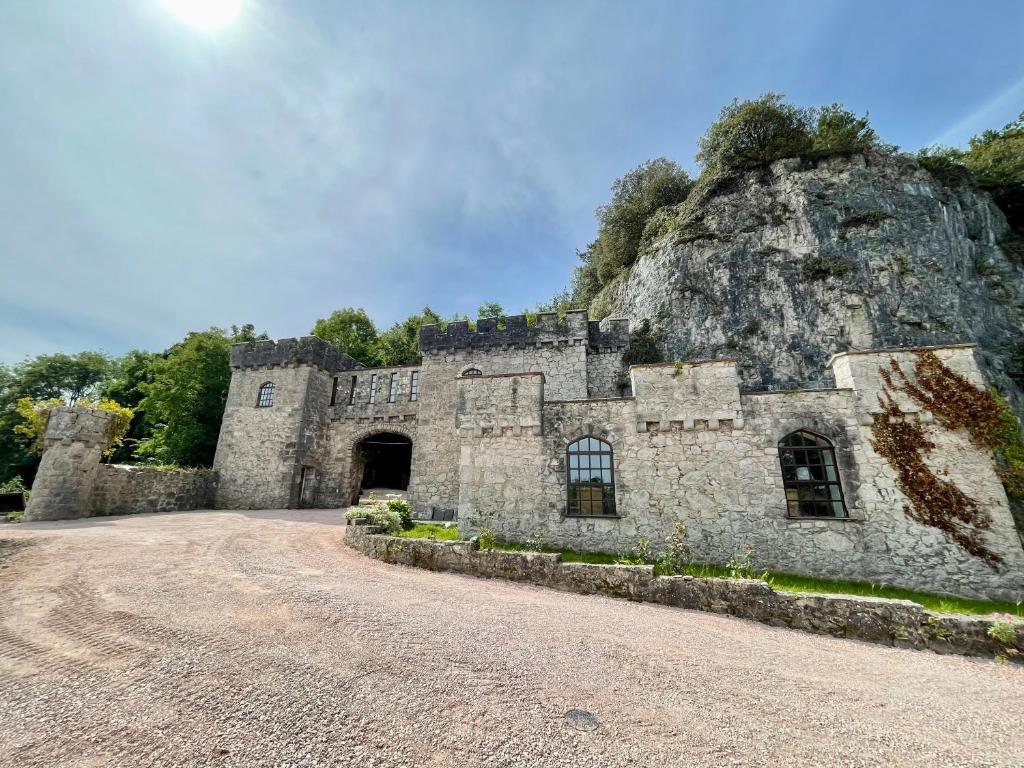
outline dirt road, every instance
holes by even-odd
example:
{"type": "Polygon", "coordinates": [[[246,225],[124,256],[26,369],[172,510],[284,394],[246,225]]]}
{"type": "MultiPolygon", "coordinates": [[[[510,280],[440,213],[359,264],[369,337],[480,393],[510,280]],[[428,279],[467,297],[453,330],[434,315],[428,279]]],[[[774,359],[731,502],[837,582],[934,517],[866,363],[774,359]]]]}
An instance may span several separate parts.
{"type": "Polygon", "coordinates": [[[983,661],[898,650],[778,629],[720,616],[391,566],[368,559],[344,547],[338,511],[202,512],[4,526],[0,537],[31,544],[0,549],[0,766],[596,766],[1024,766],[1024,669],[983,661]]]}

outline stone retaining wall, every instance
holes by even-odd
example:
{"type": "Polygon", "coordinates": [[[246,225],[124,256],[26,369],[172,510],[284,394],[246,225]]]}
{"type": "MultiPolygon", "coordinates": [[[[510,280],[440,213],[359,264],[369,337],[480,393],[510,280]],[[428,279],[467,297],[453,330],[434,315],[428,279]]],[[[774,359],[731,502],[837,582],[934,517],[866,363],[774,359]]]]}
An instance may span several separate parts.
{"type": "Polygon", "coordinates": [[[212,508],[216,486],[216,473],[211,470],[165,470],[123,465],[110,465],[100,464],[95,478],[90,501],[91,516],[118,515],[202,509],[212,508]]]}
{"type": "Polygon", "coordinates": [[[1015,643],[1010,650],[987,635],[992,619],[932,612],[911,601],[864,597],[778,592],[761,580],[655,576],[653,567],[563,563],[559,554],[478,550],[475,541],[438,541],[385,536],[374,526],[348,526],[345,535],[346,545],[383,562],[492,578],[503,578],[583,594],[599,594],[735,616],[767,624],[898,647],[975,656],[1006,656],[1019,661],[1024,653],[1024,624],[1018,623],[1015,643]]]}

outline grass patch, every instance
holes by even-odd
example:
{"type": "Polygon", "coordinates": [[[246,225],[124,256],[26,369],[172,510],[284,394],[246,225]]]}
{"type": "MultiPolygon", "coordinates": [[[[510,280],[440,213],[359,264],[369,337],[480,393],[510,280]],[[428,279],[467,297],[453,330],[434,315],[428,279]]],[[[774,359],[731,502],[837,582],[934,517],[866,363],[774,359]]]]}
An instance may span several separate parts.
{"type": "Polygon", "coordinates": [[[773,588],[780,591],[819,592],[831,594],[838,594],[908,600],[918,603],[928,609],[942,612],[977,615],[983,615],[991,613],[1007,613],[1024,618],[1024,604],[1005,601],[994,601],[947,596],[861,582],[852,582],[815,578],[782,573],[769,573],[766,578],[773,588]]]}
{"type": "Polygon", "coordinates": [[[401,531],[395,535],[404,538],[428,538],[438,540],[454,541],[458,539],[458,529],[454,526],[447,526],[429,523],[415,523],[411,529],[401,531]]]}
{"type": "MultiPolygon", "coordinates": [[[[908,600],[918,603],[927,609],[941,612],[974,615],[1005,613],[1024,618],[1024,603],[963,598],[940,595],[862,582],[833,580],[783,573],[763,572],[761,576],[775,590],[785,592],[805,592],[908,600]]],[[[655,575],[670,575],[655,561],[643,563],[628,555],[600,552],[588,552],[517,543],[497,542],[492,548],[499,551],[556,553],[561,555],[563,562],[574,562],[604,565],[635,565],[646,564],[655,566],[655,575]]],[[[684,567],[684,574],[701,578],[733,578],[727,567],[710,564],[691,563],[684,567]]]]}

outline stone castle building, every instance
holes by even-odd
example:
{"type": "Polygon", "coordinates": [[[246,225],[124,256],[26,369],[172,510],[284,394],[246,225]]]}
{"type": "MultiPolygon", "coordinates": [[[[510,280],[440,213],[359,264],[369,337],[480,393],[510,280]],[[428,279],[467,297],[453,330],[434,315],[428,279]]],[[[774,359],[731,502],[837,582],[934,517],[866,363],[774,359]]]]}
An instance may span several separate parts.
{"type": "Polygon", "coordinates": [[[633,330],[626,320],[589,321],[586,311],[541,315],[533,326],[520,316],[421,329],[419,366],[367,369],[315,337],[237,345],[231,354],[232,378],[213,472],[184,474],[98,464],[108,416],[60,409],[49,422],[44,458],[25,517],[39,519],[171,509],[348,507],[372,486],[405,492],[418,518],[456,520],[464,536],[488,529],[504,540],[540,540],[559,547],[624,552],[646,540],[657,552],[683,522],[692,561],[722,564],[750,546],[756,567],[956,593],[1021,599],[1024,594],[1024,552],[991,453],[970,429],[970,418],[949,419],[912,391],[918,363],[936,361],[958,387],[999,386],[1019,416],[1024,415],[1024,264],[1008,247],[1009,223],[987,194],[965,185],[948,186],[910,159],[872,152],[817,161],[781,160],[720,189],[703,202],[689,237],[670,230],[644,248],[631,268],[594,298],[593,308],[650,324],[671,358],[690,362],[626,367],[623,361],[633,330]],[[884,443],[903,424],[901,447],[884,443]]]}
{"type": "Polygon", "coordinates": [[[404,490],[418,519],[456,520],[463,536],[489,529],[507,541],[540,540],[551,546],[624,553],[644,540],[661,550],[682,521],[693,561],[723,563],[749,547],[759,568],[963,594],[1019,598],[1024,591],[1024,553],[990,452],[974,446],[965,430],[945,430],[914,399],[891,387],[882,371],[896,365],[913,379],[916,357],[926,351],[976,386],[985,386],[971,345],[842,352],[828,359],[829,387],[780,391],[741,391],[735,360],[719,359],[623,367],[623,354],[631,339],[627,320],[589,321],[586,311],[573,311],[560,321],[555,314],[541,314],[534,326],[521,317],[480,320],[473,331],[465,321],[421,328],[421,366],[368,369],[315,337],[235,345],[231,355],[232,377],[215,463],[218,508],[348,507],[369,487],[404,490]],[[873,449],[872,424],[884,418],[882,397],[892,397],[906,420],[923,425],[934,446],[926,458],[931,470],[966,493],[991,520],[980,536],[993,559],[988,562],[959,545],[949,533],[912,518],[895,469],[873,449]]]}

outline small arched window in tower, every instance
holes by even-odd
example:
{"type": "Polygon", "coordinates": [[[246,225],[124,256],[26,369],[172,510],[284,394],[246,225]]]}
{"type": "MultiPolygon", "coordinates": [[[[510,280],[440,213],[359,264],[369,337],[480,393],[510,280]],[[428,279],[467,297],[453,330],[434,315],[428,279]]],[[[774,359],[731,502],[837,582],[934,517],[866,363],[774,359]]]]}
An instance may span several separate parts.
{"type": "Polygon", "coordinates": [[[265,382],[260,386],[256,405],[259,407],[269,407],[273,405],[274,393],[275,386],[273,382],[265,382]]]}
{"type": "Polygon", "coordinates": [[[567,448],[568,499],[567,516],[616,516],[613,453],[611,445],[604,441],[591,437],[583,437],[570,444],[567,448]]]}
{"type": "Polygon", "coordinates": [[[848,516],[843,496],[833,444],[825,438],[806,430],[799,430],[784,437],[778,445],[789,517],[821,517],[844,518],[848,516]]]}
{"type": "Polygon", "coordinates": [[[483,375],[481,370],[474,367],[472,367],[467,369],[462,372],[462,376],[465,377],[481,376],[483,375]]]}

